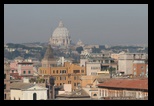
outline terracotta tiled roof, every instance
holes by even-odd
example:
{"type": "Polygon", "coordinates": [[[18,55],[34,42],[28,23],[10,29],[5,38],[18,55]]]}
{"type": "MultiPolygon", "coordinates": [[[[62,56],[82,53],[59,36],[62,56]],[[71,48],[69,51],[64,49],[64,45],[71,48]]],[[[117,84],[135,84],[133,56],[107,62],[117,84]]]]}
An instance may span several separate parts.
{"type": "Polygon", "coordinates": [[[106,81],[103,83],[96,85],[99,87],[108,87],[121,88],[136,89],[143,89],[148,90],[148,79],[112,79],[107,81],[106,81]]]}
{"type": "Polygon", "coordinates": [[[31,87],[35,86],[35,84],[29,83],[17,82],[12,83],[10,85],[10,89],[27,89],[31,87]]]}
{"type": "Polygon", "coordinates": [[[99,83],[103,83],[105,81],[109,80],[109,78],[96,78],[96,79],[99,83]]]}

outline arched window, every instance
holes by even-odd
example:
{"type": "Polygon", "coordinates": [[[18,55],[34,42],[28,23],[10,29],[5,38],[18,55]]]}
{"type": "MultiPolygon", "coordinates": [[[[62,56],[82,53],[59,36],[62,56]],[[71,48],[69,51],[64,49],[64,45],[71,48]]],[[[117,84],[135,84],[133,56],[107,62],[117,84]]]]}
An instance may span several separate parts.
{"type": "Polygon", "coordinates": [[[97,96],[97,94],[92,95],[95,96],[97,96]]]}
{"type": "Polygon", "coordinates": [[[37,94],[35,93],[33,93],[33,100],[37,100],[37,94]]]}

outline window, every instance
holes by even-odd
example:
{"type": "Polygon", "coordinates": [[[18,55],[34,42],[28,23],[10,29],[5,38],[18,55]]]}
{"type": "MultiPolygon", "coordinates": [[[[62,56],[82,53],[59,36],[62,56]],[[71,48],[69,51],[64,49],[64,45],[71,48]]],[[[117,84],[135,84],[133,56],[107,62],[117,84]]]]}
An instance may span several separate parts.
{"type": "Polygon", "coordinates": [[[6,84],[4,84],[4,89],[6,89],[6,84]]]}
{"type": "Polygon", "coordinates": [[[17,100],[15,98],[14,96],[14,100],[17,100]]]}
{"type": "Polygon", "coordinates": [[[58,70],[55,72],[58,73],[58,70]]]}
{"type": "Polygon", "coordinates": [[[91,67],[92,70],[101,69],[98,67],[91,67]]]}
{"type": "Polygon", "coordinates": [[[97,73],[95,72],[91,72],[91,75],[97,75],[97,73]]]}
{"type": "Polygon", "coordinates": [[[81,70],[82,73],[84,73],[84,70],[81,70]]]}
{"type": "Polygon", "coordinates": [[[61,80],[62,80],[61,76],[60,79],[61,80]]]}
{"type": "Polygon", "coordinates": [[[76,83],[74,83],[74,86],[76,86],[76,83]]]}
{"type": "Polygon", "coordinates": [[[77,86],[80,86],[80,83],[77,83],[77,86]]]}
{"type": "Polygon", "coordinates": [[[144,68],[142,65],[141,69],[143,70],[144,68]]]}
{"type": "Polygon", "coordinates": [[[95,96],[97,96],[97,94],[92,95],[95,96]]]}
{"type": "Polygon", "coordinates": [[[74,80],[76,80],[76,76],[74,76],[74,80]]]}
{"type": "Polygon", "coordinates": [[[6,79],[6,74],[4,74],[4,79],[6,79]]]}
{"type": "Polygon", "coordinates": [[[62,85],[62,83],[59,84],[62,85]]]}
{"type": "Polygon", "coordinates": [[[53,73],[55,73],[55,70],[53,70],[53,73]]]}
{"type": "Polygon", "coordinates": [[[26,74],[26,71],[23,71],[24,74],[26,74]]]}
{"type": "Polygon", "coordinates": [[[14,70],[12,70],[12,73],[14,73],[14,70]]]}
{"type": "Polygon", "coordinates": [[[20,98],[19,99],[20,101],[20,98]]]}
{"type": "Polygon", "coordinates": [[[80,73],[80,70],[73,70],[73,73],[80,73]]]}
{"type": "Polygon", "coordinates": [[[101,96],[101,90],[99,90],[99,96],[101,96]]]}
{"type": "Polygon", "coordinates": [[[29,69],[28,73],[30,74],[31,72],[29,69]]]}

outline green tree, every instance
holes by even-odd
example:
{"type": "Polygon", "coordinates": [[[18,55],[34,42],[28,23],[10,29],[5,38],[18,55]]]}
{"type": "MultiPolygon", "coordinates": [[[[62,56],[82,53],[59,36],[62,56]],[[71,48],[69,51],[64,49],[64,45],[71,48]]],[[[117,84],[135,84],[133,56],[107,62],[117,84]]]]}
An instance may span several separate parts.
{"type": "Polygon", "coordinates": [[[81,51],[83,51],[83,47],[78,47],[77,46],[76,51],[81,54],[81,51]]]}
{"type": "Polygon", "coordinates": [[[93,47],[92,50],[93,53],[100,53],[101,51],[101,49],[99,48],[93,47]]]}
{"type": "Polygon", "coordinates": [[[110,78],[112,78],[113,72],[114,74],[116,69],[111,66],[108,68],[110,74],[110,78]]]}

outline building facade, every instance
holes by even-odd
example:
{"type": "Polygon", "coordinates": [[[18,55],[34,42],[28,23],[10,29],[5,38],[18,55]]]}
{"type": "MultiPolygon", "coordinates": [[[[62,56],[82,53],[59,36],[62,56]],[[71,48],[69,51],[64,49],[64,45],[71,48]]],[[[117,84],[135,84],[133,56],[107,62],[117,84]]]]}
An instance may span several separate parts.
{"type": "Polygon", "coordinates": [[[63,66],[59,66],[58,67],[57,62],[53,55],[53,49],[52,51],[51,46],[48,46],[47,50],[46,51],[45,55],[42,61],[42,67],[39,67],[38,72],[40,77],[43,77],[46,81],[46,83],[49,83],[49,76],[53,76],[55,79],[55,86],[61,86],[65,84],[71,84],[72,86],[72,90],[76,89],[76,88],[80,83],[80,78],[82,75],[86,75],[85,67],[81,67],[81,66],[77,64],[73,64],[69,62],[64,62],[64,65],[63,66]]]}
{"type": "Polygon", "coordinates": [[[116,59],[111,58],[111,57],[110,53],[84,53],[80,55],[80,66],[85,66],[86,64],[86,62],[100,63],[101,68],[100,71],[108,71],[109,67],[111,67],[111,65],[114,69],[115,67],[115,72],[118,68],[118,63],[114,60],[116,59]]]}
{"type": "Polygon", "coordinates": [[[107,81],[97,85],[98,87],[98,96],[99,94],[98,98],[101,99],[117,99],[119,100],[126,99],[130,100],[128,99],[138,100],[139,99],[147,100],[148,98],[148,79],[114,79],[107,81]]]}
{"type": "Polygon", "coordinates": [[[71,43],[71,39],[70,38],[68,29],[65,27],[64,26],[64,25],[61,20],[59,23],[59,26],[54,30],[52,35],[50,39],[50,44],[54,46],[63,46],[68,47],[71,43]]]}
{"type": "Polygon", "coordinates": [[[11,83],[11,100],[47,100],[47,91],[48,89],[44,87],[30,83],[14,82],[15,83],[11,83]]]}
{"type": "Polygon", "coordinates": [[[60,67],[56,66],[58,67],[40,67],[38,72],[39,72],[40,77],[41,77],[45,78],[47,83],[49,83],[49,76],[53,76],[55,79],[55,84],[56,86],[60,86],[66,84],[71,84],[72,86],[72,90],[76,89],[77,86],[81,83],[80,78],[82,75],[86,75],[85,67],[81,67],[78,65],[67,62],[66,63],[65,61],[64,66],[60,67]]]}
{"type": "Polygon", "coordinates": [[[4,63],[4,100],[10,100],[10,64],[8,63],[4,63]]]}
{"type": "Polygon", "coordinates": [[[134,61],[133,64],[133,75],[136,76],[145,76],[146,75],[146,71],[147,63],[146,65],[144,61],[134,61]]]}
{"type": "Polygon", "coordinates": [[[113,53],[111,54],[111,58],[112,58],[116,60],[120,59],[119,58],[119,54],[117,53],[113,53]]]}
{"type": "Polygon", "coordinates": [[[101,64],[96,62],[86,62],[86,75],[97,75],[97,72],[101,71],[101,64]]]}
{"type": "Polygon", "coordinates": [[[118,67],[118,72],[120,72],[126,74],[133,74],[133,62],[136,60],[141,60],[145,61],[148,57],[147,58],[147,54],[141,53],[121,53],[123,54],[119,54],[118,67]]]}
{"type": "Polygon", "coordinates": [[[18,65],[18,70],[19,76],[26,77],[32,77],[34,73],[33,67],[33,63],[31,62],[19,62],[18,65]]]}

